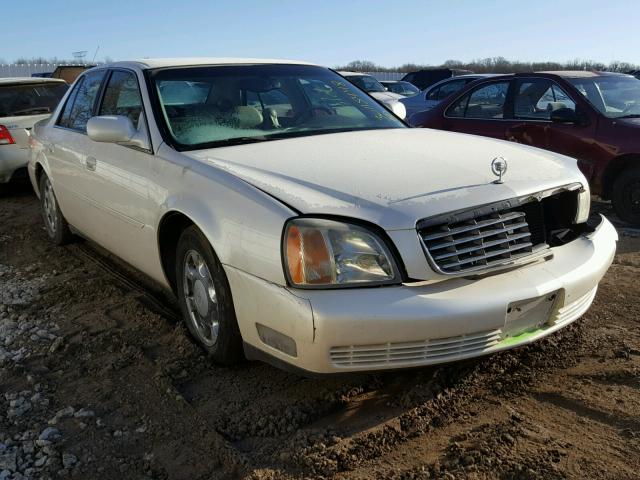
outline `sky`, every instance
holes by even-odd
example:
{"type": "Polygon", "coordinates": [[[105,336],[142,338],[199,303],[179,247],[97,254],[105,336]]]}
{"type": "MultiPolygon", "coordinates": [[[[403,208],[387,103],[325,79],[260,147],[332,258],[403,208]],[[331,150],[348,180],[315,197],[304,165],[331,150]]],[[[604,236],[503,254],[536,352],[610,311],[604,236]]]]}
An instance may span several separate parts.
{"type": "Polygon", "coordinates": [[[407,63],[438,64],[450,59],[465,61],[498,56],[521,61],[545,61],[592,60],[608,63],[615,60],[640,64],[640,36],[638,32],[640,0],[436,0],[365,1],[361,0],[128,0],[31,0],[22,2],[10,1],[2,8],[3,18],[0,30],[0,60],[10,62],[20,57],[48,57],[71,58],[74,51],[86,50],[89,61],[97,51],[96,60],[188,56],[226,56],[282,58],[308,61],[333,67],[355,60],[367,60],[390,67],[407,63]]]}

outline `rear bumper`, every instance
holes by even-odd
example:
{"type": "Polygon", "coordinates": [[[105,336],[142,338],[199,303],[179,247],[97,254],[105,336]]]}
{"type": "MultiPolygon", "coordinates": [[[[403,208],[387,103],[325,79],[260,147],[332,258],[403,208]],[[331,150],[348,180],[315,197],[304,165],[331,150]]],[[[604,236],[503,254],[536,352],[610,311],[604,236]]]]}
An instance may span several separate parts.
{"type": "Polygon", "coordinates": [[[332,373],[407,368],[460,360],[496,352],[532,342],[556,331],[580,317],[591,305],[599,282],[612,262],[618,234],[610,223],[604,218],[596,231],[555,249],[553,259],[476,280],[454,279],[429,285],[333,290],[295,290],[276,286],[229,267],[225,267],[231,284],[240,328],[245,342],[272,357],[312,373],[332,373]],[[295,356],[288,355],[263,342],[257,332],[257,322],[294,340],[296,347],[295,356]],[[523,314],[515,321],[507,311],[514,303],[555,298],[541,322],[539,314],[523,314]]]}
{"type": "Polygon", "coordinates": [[[17,145],[13,144],[11,145],[0,145],[0,183],[6,183],[10,181],[16,171],[27,166],[29,158],[29,149],[20,147],[17,145]]]}

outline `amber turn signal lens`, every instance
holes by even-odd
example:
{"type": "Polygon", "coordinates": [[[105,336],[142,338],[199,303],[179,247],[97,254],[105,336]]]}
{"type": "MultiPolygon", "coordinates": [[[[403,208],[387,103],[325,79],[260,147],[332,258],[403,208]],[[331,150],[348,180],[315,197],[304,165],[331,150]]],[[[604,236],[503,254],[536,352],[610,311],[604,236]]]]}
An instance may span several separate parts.
{"type": "Polygon", "coordinates": [[[299,229],[295,226],[291,226],[287,232],[287,240],[286,242],[288,268],[292,283],[301,284],[304,282],[304,277],[302,253],[302,238],[299,229]]]}
{"type": "Polygon", "coordinates": [[[330,253],[323,235],[321,231],[315,228],[299,227],[292,225],[287,232],[287,239],[286,243],[287,253],[287,260],[290,278],[293,283],[298,285],[313,284],[326,284],[331,283],[333,279],[330,253]]]}

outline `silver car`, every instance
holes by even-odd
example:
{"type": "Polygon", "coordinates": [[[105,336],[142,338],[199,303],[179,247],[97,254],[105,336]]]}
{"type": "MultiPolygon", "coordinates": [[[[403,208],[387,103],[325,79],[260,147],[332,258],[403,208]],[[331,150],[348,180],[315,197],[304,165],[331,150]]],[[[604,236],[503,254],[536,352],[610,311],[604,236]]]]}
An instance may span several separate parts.
{"type": "Polygon", "coordinates": [[[26,168],[29,157],[28,135],[35,123],[48,117],[55,108],[67,90],[68,86],[64,80],[43,78],[0,78],[0,184],[6,183],[15,178],[22,175],[26,178],[26,168]]]}

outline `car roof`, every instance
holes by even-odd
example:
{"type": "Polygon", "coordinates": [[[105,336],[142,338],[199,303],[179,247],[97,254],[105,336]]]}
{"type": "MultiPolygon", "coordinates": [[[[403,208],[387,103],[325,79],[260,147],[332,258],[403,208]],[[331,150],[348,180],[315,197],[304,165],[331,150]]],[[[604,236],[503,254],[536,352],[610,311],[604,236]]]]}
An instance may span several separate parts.
{"type": "Polygon", "coordinates": [[[596,71],[585,71],[579,70],[577,71],[541,71],[535,73],[541,74],[554,75],[565,78],[591,78],[595,77],[616,76],[629,76],[626,74],[614,72],[596,71]]]}
{"type": "Polygon", "coordinates": [[[113,62],[102,66],[111,67],[136,67],[144,70],[149,69],[171,67],[194,66],[223,65],[271,64],[314,65],[307,62],[277,59],[237,58],[213,57],[186,57],[184,58],[164,58],[142,59],[137,60],[113,62]]]}
{"type": "Polygon", "coordinates": [[[46,77],[8,77],[4,78],[0,78],[0,85],[19,84],[31,84],[54,83],[67,83],[62,79],[58,79],[46,77]]]}

